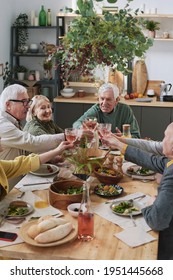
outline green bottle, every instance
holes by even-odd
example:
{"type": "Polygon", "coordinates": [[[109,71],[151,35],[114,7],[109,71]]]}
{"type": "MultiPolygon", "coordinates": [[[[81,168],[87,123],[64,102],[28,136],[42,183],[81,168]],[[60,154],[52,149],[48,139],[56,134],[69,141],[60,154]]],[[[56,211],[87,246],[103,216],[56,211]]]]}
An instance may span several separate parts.
{"type": "Polygon", "coordinates": [[[41,8],[41,10],[39,14],[39,26],[46,26],[46,22],[47,24],[46,20],[47,21],[46,15],[46,11],[44,9],[44,5],[42,5],[41,8]]]}

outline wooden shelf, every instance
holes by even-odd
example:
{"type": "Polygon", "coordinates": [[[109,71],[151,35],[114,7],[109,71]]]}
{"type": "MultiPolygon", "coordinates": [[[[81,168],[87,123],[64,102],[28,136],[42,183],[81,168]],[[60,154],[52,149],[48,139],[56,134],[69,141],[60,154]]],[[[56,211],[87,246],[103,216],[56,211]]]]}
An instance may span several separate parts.
{"type": "Polygon", "coordinates": [[[95,87],[93,88],[98,87],[101,85],[99,83],[93,82],[92,83],[88,82],[70,82],[69,80],[68,84],[69,86],[74,87],[95,87]]]}

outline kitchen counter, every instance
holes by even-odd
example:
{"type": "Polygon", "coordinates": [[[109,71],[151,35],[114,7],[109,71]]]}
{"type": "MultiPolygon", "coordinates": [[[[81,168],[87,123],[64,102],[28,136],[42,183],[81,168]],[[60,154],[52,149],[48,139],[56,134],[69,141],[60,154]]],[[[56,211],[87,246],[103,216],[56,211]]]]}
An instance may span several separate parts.
{"type": "MultiPolygon", "coordinates": [[[[125,100],[122,96],[120,102],[127,104],[130,106],[138,122],[142,138],[146,138],[145,137],[161,141],[164,136],[164,132],[168,124],[173,121],[173,102],[164,102],[156,101],[156,97],[153,98],[152,102],[137,102],[135,99],[125,100]]],[[[60,127],[64,128],[68,127],[72,127],[73,123],[91,107],[94,103],[98,102],[98,98],[92,93],[88,93],[84,97],[80,97],[75,96],[71,98],[65,98],[61,96],[57,96],[54,100],[54,119],[60,127]]]]}
{"type": "MultiPolygon", "coordinates": [[[[71,98],[65,98],[61,96],[58,96],[54,98],[54,102],[57,103],[72,103],[93,104],[98,102],[98,97],[93,94],[87,94],[83,97],[79,97],[75,96],[71,98]]],[[[153,101],[149,102],[138,102],[134,99],[126,100],[122,97],[121,96],[120,102],[127,104],[130,106],[134,106],[155,107],[160,107],[169,108],[173,108],[173,102],[164,102],[156,101],[156,97],[153,98],[153,101]]]]}

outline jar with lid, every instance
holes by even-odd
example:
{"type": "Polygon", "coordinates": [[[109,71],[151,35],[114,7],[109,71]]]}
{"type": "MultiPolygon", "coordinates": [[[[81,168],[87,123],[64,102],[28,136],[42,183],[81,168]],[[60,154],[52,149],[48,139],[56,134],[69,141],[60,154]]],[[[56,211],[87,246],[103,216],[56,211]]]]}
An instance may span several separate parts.
{"type": "Polygon", "coordinates": [[[131,124],[124,124],[123,127],[123,137],[130,138],[131,138],[130,125],[131,124]]]}
{"type": "Polygon", "coordinates": [[[82,241],[89,241],[93,239],[94,237],[94,215],[93,211],[91,207],[91,203],[89,191],[89,184],[86,180],[83,185],[83,196],[79,210],[78,221],[78,239],[80,239],[82,241]]]}
{"type": "Polygon", "coordinates": [[[42,26],[46,26],[47,19],[46,12],[44,8],[44,4],[43,6],[42,4],[41,9],[39,13],[39,25],[42,26]]]}

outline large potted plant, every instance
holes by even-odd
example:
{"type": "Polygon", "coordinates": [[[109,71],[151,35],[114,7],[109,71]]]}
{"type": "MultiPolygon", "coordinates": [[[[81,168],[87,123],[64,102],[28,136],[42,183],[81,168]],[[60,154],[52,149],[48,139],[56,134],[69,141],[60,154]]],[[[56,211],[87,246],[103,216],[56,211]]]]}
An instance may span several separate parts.
{"type": "MultiPolygon", "coordinates": [[[[109,66],[120,71],[127,76],[131,70],[128,66],[129,61],[133,60],[135,56],[141,58],[153,43],[152,39],[145,37],[143,33],[142,18],[136,17],[139,9],[136,10],[133,15],[128,3],[134,0],[127,0],[125,7],[114,14],[106,12],[101,16],[96,13],[93,3],[95,1],[104,1],[102,0],[77,0],[78,12],[80,15],[73,20],[68,31],[61,42],[61,45],[52,50],[52,56],[55,56],[60,63],[61,67],[61,77],[67,82],[71,74],[75,74],[76,72],[83,76],[92,74],[93,70],[99,65],[104,66],[109,66]]],[[[112,1],[117,2],[117,0],[112,1]]]]}

